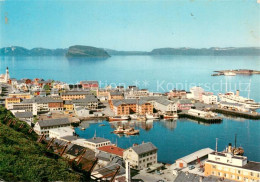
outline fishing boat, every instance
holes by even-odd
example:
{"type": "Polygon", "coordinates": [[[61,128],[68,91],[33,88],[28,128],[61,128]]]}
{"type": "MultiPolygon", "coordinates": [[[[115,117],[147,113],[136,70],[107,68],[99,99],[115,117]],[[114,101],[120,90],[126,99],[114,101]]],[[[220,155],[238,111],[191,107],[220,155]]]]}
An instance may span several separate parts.
{"type": "Polygon", "coordinates": [[[139,117],[135,114],[131,114],[130,116],[131,120],[137,120],[138,118],[139,117]]]}
{"type": "Polygon", "coordinates": [[[164,118],[165,119],[177,119],[178,117],[178,115],[176,114],[170,115],[166,115],[165,113],[164,118]]]}
{"type": "Polygon", "coordinates": [[[118,134],[124,134],[125,130],[124,127],[120,126],[115,130],[114,131],[113,133],[118,134]]]}
{"type": "Polygon", "coordinates": [[[224,72],[224,75],[227,76],[236,76],[236,73],[231,71],[227,72],[224,72]]]}
{"type": "Polygon", "coordinates": [[[98,126],[105,126],[105,124],[101,124],[98,126]]]}
{"type": "Polygon", "coordinates": [[[135,135],[139,134],[139,130],[135,130],[134,128],[128,128],[130,129],[126,129],[124,133],[124,134],[129,135],[135,135]]]}
{"type": "Polygon", "coordinates": [[[109,117],[109,122],[116,121],[120,121],[127,120],[130,118],[127,116],[112,116],[114,117],[109,117]]]}
{"type": "Polygon", "coordinates": [[[149,120],[154,119],[159,119],[159,117],[151,114],[146,113],[146,119],[148,120],[151,119],[149,120]]]}
{"type": "Polygon", "coordinates": [[[79,130],[85,130],[85,128],[83,127],[79,130]]]}

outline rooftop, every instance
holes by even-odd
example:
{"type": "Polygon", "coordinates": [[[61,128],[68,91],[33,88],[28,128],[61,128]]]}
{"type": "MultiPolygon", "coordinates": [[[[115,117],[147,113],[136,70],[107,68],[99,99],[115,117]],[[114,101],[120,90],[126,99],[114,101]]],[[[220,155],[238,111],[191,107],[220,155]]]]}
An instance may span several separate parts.
{"type": "Polygon", "coordinates": [[[109,145],[107,146],[103,146],[98,148],[98,150],[102,151],[116,155],[123,157],[123,151],[125,150],[114,145],[109,145]]]}
{"type": "Polygon", "coordinates": [[[215,151],[209,148],[205,148],[200,150],[199,150],[186,156],[176,160],[182,160],[187,163],[189,163],[195,160],[197,160],[197,157],[200,158],[209,154],[215,151]]]}
{"type": "Polygon", "coordinates": [[[148,143],[145,143],[138,145],[132,147],[132,148],[138,155],[148,152],[153,151],[158,149],[150,142],[146,142],[148,143]]]}
{"type": "Polygon", "coordinates": [[[69,118],[61,118],[57,119],[53,119],[47,120],[38,121],[38,123],[40,126],[41,127],[55,126],[59,125],[63,125],[70,124],[69,120],[67,119],[69,118]]]}
{"type": "Polygon", "coordinates": [[[86,139],[86,141],[93,143],[97,143],[95,144],[100,143],[111,141],[109,140],[104,138],[98,137],[94,137],[90,139],[86,139]]]}
{"type": "Polygon", "coordinates": [[[32,112],[16,112],[15,115],[15,117],[20,118],[29,118],[33,117],[33,116],[32,112]]]}

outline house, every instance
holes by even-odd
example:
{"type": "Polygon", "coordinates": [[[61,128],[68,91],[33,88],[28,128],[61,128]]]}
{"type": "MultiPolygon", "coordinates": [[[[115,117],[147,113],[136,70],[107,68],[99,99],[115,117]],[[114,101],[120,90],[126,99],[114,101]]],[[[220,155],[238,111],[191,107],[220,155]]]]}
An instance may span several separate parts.
{"type": "Polygon", "coordinates": [[[21,102],[21,98],[11,97],[7,98],[5,100],[5,105],[6,109],[10,109],[12,104],[15,103],[20,103],[21,102]]]}
{"type": "Polygon", "coordinates": [[[127,149],[123,152],[123,157],[124,161],[129,161],[130,165],[131,168],[139,170],[144,169],[152,165],[157,163],[157,148],[150,142],[146,143],[143,143],[139,145],[134,145],[134,146],[127,149]]]}
{"type": "Polygon", "coordinates": [[[169,99],[170,98],[176,98],[183,99],[187,98],[187,92],[184,90],[179,90],[173,89],[175,90],[171,90],[171,91],[167,93],[169,99]]]}
{"type": "Polygon", "coordinates": [[[153,102],[155,107],[155,109],[156,109],[164,113],[172,113],[177,112],[177,110],[178,106],[176,102],[168,100],[169,99],[165,99],[161,98],[163,99],[158,99],[153,102]]]}
{"type": "Polygon", "coordinates": [[[39,135],[44,134],[47,136],[49,136],[49,130],[51,129],[65,127],[70,126],[71,124],[68,119],[69,118],[61,118],[57,119],[43,120],[37,122],[34,127],[34,131],[39,135]]]}
{"type": "Polygon", "coordinates": [[[124,99],[124,93],[121,91],[112,91],[110,92],[109,93],[109,100],[120,100],[124,99]]]}
{"type": "Polygon", "coordinates": [[[25,100],[19,103],[15,103],[9,104],[9,110],[22,110],[27,112],[31,112],[34,114],[32,115],[37,115],[38,111],[37,113],[37,103],[33,102],[34,101],[30,102],[24,102],[28,100],[25,100]]]}
{"type": "Polygon", "coordinates": [[[33,120],[33,113],[31,112],[15,112],[15,114],[14,114],[16,118],[20,118],[19,119],[24,121],[28,121],[32,122],[33,120]]]}
{"type": "Polygon", "coordinates": [[[196,86],[194,88],[193,86],[190,90],[191,94],[193,99],[197,100],[202,101],[202,96],[204,92],[204,89],[200,87],[196,86]]]}
{"type": "Polygon", "coordinates": [[[216,104],[217,102],[217,96],[216,95],[212,95],[214,94],[210,92],[207,92],[203,93],[202,97],[202,101],[206,104],[216,104]]]}
{"type": "Polygon", "coordinates": [[[92,95],[94,94],[89,91],[68,91],[66,92],[61,94],[61,96],[62,100],[66,100],[81,99],[85,99],[86,97],[86,95],[92,95]]]}
{"type": "Polygon", "coordinates": [[[104,146],[97,148],[96,153],[97,156],[100,153],[104,153],[108,155],[110,159],[111,158],[116,156],[122,158],[123,158],[123,153],[124,149],[120,148],[115,145],[108,145],[104,146]]]}
{"type": "Polygon", "coordinates": [[[193,104],[191,99],[182,99],[177,101],[178,106],[178,110],[188,110],[192,108],[193,106],[194,108],[194,104],[193,104]]]}
{"type": "Polygon", "coordinates": [[[74,110],[76,115],[79,117],[89,117],[90,115],[90,110],[84,107],[80,106],[75,106],[74,110]]]}
{"type": "Polygon", "coordinates": [[[72,101],[70,100],[65,100],[64,105],[63,103],[64,110],[71,111],[73,111],[74,110],[74,106],[72,101]]]}
{"type": "Polygon", "coordinates": [[[225,152],[213,152],[208,155],[208,159],[205,163],[205,168],[204,175],[207,176],[215,176],[219,178],[231,180],[236,181],[260,181],[260,162],[258,162],[248,161],[247,157],[245,156],[241,156],[235,155],[231,152],[223,153],[225,152]]]}
{"type": "Polygon", "coordinates": [[[184,168],[190,165],[194,165],[196,164],[198,159],[203,160],[207,159],[208,155],[214,151],[215,150],[213,150],[209,148],[205,148],[203,149],[202,149],[193,153],[183,157],[176,160],[176,166],[179,168],[184,168]]]}
{"type": "Polygon", "coordinates": [[[96,151],[97,148],[104,146],[111,145],[111,144],[110,140],[104,138],[98,137],[92,137],[94,138],[86,139],[85,138],[84,145],[84,146],[93,150],[96,151]]]}
{"type": "Polygon", "coordinates": [[[136,112],[141,115],[145,115],[146,113],[148,114],[152,114],[153,112],[153,105],[150,103],[144,100],[139,99],[141,100],[137,103],[137,107],[138,107],[136,112]]]}
{"type": "Polygon", "coordinates": [[[72,102],[74,105],[75,106],[81,106],[85,107],[90,110],[94,110],[98,109],[98,106],[99,102],[97,98],[93,95],[88,95],[83,99],[73,99],[72,102]]]}
{"type": "Polygon", "coordinates": [[[59,128],[54,128],[49,130],[49,137],[51,138],[55,138],[60,139],[62,137],[69,136],[73,136],[75,132],[74,129],[73,129],[70,127],[63,127],[59,128]]]}
{"type": "Polygon", "coordinates": [[[80,85],[81,84],[83,89],[90,89],[91,90],[98,91],[99,84],[98,81],[80,81],[80,85]]]}
{"type": "Polygon", "coordinates": [[[27,99],[31,99],[32,95],[29,93],[22,93],[18,92],[20,93],[11,93],[7,96],[10,98],[16,98],[27,99]]]}

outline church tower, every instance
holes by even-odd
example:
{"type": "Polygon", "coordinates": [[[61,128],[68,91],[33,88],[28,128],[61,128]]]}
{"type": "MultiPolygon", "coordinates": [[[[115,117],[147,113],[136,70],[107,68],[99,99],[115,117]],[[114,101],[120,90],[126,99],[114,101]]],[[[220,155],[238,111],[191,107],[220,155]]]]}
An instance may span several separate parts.
{"type": "Polygon", "coordinates": [[[6,71],[4,82],[7,83],[8,83],[8,82],[10,78],[9,71],[8,67],[7,66],[6,71]]]}

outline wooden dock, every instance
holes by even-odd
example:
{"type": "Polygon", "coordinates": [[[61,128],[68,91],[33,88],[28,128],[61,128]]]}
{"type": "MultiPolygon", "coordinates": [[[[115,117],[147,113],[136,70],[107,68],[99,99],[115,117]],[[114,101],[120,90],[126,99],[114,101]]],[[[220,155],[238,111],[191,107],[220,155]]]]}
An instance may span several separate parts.
{"type": "Polygon", "coordinates": [[[260,118],[260,114],[255,114],[248,112],[244,112],[229,110],[227,109],[215,108],[210,109],[214,112],[215,112],[228,115],[233,116],[241,117],[243,118],[250,119],[259,120],[260,118]]]}
{"type": "Polygon", "coordinates": [[[213,123],[221,123],[223,119],[220,117],[210,117],[212,118],[204,117],[196,116],[186,113],[182,113],[184,112],[178,114],[179,118],[187,118],[195,120],[204,122],[205,123],[210,123],[208,124],[213,123]]]}

